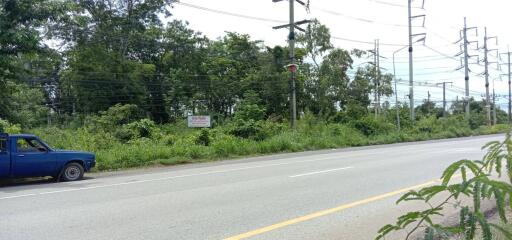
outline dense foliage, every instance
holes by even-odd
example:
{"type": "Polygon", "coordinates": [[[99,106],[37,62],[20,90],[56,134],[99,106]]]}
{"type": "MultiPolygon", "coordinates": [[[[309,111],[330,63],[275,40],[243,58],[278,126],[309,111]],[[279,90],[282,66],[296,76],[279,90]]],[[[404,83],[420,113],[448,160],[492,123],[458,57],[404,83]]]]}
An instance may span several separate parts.
{"type": "MultiPolygon", "coordinates": [[[[144,1],[84,0],[71,1],[39,0],[2,0],[1,21],[3,25],[0,40],[0,82],[2,98],[0,117],[30,128],[50,123],[64,124],[76,116],[82,117],[104,111],[117,104],[136,104],[146,116],[157,123],[170,123],[179,121],[189,114],[211,114],[219,122],[232,118],[238,110],[247,111],[251,108],[258,108],[262,113],[250,118],[256,121],[269,118],[276,119],[286,119],[289,111],[289,91],[288,77],[285,67],[288,63],[288,49],[280,46],[268,47],[263,42],[253,40],[247,35],[230,32],[220,39],[212,40],[189,28],[187,23],[178,20],[162,21],[162,16],[171,16],[173,0],[144,1]]],[[[365,57],[366,53],[362,51],[348,51],[332,47],[329,29],[315,20],[308,28],[307,32],[298,36],[297,60],[301,63],[301,73],[297,83],[299,113],[309,111],[317,115],[328,117],[355,105],[362,109],[370,107],[369,96],[375,89],[373,82],[377,73],[370,67],[359,67],[355,78],[351,80],[346,72],[352,68],[353,57],[365,57]]],[[[392,94],[389,75],[382,74],[382,83],[378,94],[388,96],[392,94]]]]}

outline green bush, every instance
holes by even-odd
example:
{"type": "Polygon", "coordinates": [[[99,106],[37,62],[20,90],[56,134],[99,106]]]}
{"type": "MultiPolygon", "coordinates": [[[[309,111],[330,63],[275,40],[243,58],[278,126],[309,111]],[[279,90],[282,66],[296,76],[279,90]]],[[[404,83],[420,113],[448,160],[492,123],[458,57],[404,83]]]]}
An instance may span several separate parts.
{"type": "Polygon", "coordinates": [[[370,136],[380,134],[386,134],[394,130],[395,126],[385,121],[385,119],[368,116],[358,120],[352,121],[350,124],[356,129],[360,131],[362,133],[367,136],[370,136]]]}
{"type": "Polygon", "coordinates": [[[202,129],[199,135],[196,137],[195,142],[197,145],[208,146],[210,145],[211,139],[209,134],[209,130],[207,129],[202,129]]]}
{"type": "Polygon", "coordinates": [[[114,136],[122,142],[126,142],[140,138],[150,138],[154,136],[156,132],[158,132],[156,124],[152,121],[148,119],[143,119],[138,121],[123,125],[119,127],[114,129],[114,136]]]}
{"type": "Polygon", "coordinates": [[[4,120],[0,118],[0,133],[5,133],[16,134],[21,132],[21,127],[18,125],[9,123],[7,120],[4,120]]]}
{"type": "Polygon", "coordinates": [[[238,119],[231,123],[228,129],[228,133],[235,136],[242,138],[260,141],[264,140],[281,132],[285,129],[284,125],[267,121],[262,121],[246,120],[246,121],[238,119]]]}
{"type": "Polygon", "coordinates": [[[129,104],[125,105],[118,104],[111,107],[106,111],[101,112],[96,116],[90,116],[86,118],[86,125],[93,128],[111,129],[115,127],[128,124],[134,122],[138,121],[144,118],[144,115],[141,109],[136,105],[129,104]]]}
{"type": "Polygon", "coordinates": [[[436,127],[437,123],[437,118],[434,116],[430,116],[432,117],[422,118],[416,123],[414,131],[418,133],[433,133],[436,127]]]}
{"type": "Polygon", "coordinates": [[[130,123],[124,126],[129,129],[133,131],[137,134],[137,137],[148,138],[152,137],[157,131],[157,127],[155,123],[151,120],[147,119],[141,119],[141,120],[130,123]]]}
{"type": "Polygon", "coordinates": [[[261,121],[265,119],[266,111],[265,107],[259,105],[260,99],[257,93],[253,91],[249,91],[244,93],[244,101],[242,101],[240,105],[237,109],[235,113],[234,119],[239,120],[247,121],[251,120],[256,121],[261,121]]]}

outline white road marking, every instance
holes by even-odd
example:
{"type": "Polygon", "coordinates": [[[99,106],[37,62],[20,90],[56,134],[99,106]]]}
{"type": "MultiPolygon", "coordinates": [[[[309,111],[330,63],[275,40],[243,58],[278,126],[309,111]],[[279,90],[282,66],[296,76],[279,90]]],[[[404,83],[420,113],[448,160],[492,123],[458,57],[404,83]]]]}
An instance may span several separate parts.
{"type": "Polygon", "coordinates": [[[319,174],[331,172],[350,169],[354,168],[352,167],[345,167],[343,168],[332,169],[326,170],[313,172],[307,173],[296,175],[290,176],[290,178],[293,178],[307,176],[319,174]]]}
{"type": "MultiPolygon", "coordinates": [[[[135,180],[137,181],[129,180],[126,182],[94,186],[69,189],[42,192],[4,197],[0,197],[0,200],[12,199],[26,197],[45,195],[60,193],[72,192],[84,190],[90,190],[95,189],[112,187],[129,185],[160,181],[164,181],[169,180],[190,177],[208,175],[222,173],[226,173],[244,170],[277,166],[288,165],[298,163],[312,162],[322,160],[326,160],[339,158],[341,157],[328,157],[330,158],[317,159],[313,159],[301,161],[297,161],[291,162],[270,164],[254,166],[238,168],[230,169],[226,170],[212,171],[194,174],[181,175],[151,179],[143,180],[135,180]]],[[[74,183],[78,184],[81,182],[76,182],[74,183]]]]}

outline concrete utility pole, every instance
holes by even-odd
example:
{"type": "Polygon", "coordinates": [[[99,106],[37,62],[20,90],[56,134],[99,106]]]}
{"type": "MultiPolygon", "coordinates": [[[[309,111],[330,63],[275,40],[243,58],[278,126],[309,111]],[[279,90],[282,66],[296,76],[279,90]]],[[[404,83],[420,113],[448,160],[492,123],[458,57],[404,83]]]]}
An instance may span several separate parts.
{"type": "MultiPolygon", "coordinates": [[[[295,12],[294,5],[295,1],[305,6],[307,5],[300,0],[289,0],[289,24],[273,27],[273,29],[289,28],[289,32],[288,39],[289,45],[290,65],[288,65],[288,69],[290,72],[290,90],[291,94],[290,99],[290,123],[292,128],[296,128],[297,115],[296,96],[296,73],[297,69],[295,55],[295,28],[305,31],[297,26],[311,22],[308,20],[304,20],[299,22],[295,22],[295,18],[294,14],[295,12]]],[[[274,2],[279,2],[284,0],[271,0],[274,2]]]]}
{"type": "MultiPolygon", "coordinates": [[[[470,105],[469,84],[469,67],[468,60],[469,56],[468,52],[467,27],[466,16],[464,19],[463,42],[464,40],[464,58],[465,78],[465,96],[466,98],[465,103],[465,107],[466,119],[470,120],[470,105]]],[[[444,91],[443,94],[444,96],[444,91]]]]}
{"type": "Polygon", "coordinates": [[[493,96],[493,113],[492,111],[493,117],[493,125],[496,125],[497,123],[497,117],[496,108],[496,104],[495,95],[496,97],[495,90],[495,79],[493,79],[493,94],[492,92],[493,96]]]}
{"type": "Polygon", "coordinates": [[[380,52],[380,46],[379,39],[374,40],[374,48],[373,52],[374,56],[374,62],[373,62],[375,74],[374,79],[374,84],[375,88],[374,93],[374,103],[375,101],[374,108],[375,116],[379,116],[381,112],[380,89],[381,91],[381,78],[380,57],[381,59],[380,52]]]}
{"type": "Polygon", "coordinates": [[[509,123],[512,123],[512,88],[511,69],[511,53],[510,51],[507,53],[508,57],[508,83],[509,87],[508,104],[509,123]]]}
{"type": "Polygon", "coordinates": [[[488,53],[492,50],[489,50],[488,45],[488,40],[495,38],[497,42],[497,37],[488,37],[487,34],[487,27],[483,30],[485,31],[484,40],[484,64],[485,70],[484,74],[485,78],[486,96],[486,102],[487,122],[488,126],[491,126],[493,122],[492,123],[491,116],[491,104],[490,100],[489,83],[489,66],[488,53]]]}
{"type": "Polygon", "coordinates": [[[409,50],[408,48],[409,54],[409,85],[410,111],[410,115],[411,121],[415,121],[414,97],[414,89],[413,91],[414,86],[413,75],[414,77],[413,70],[413,44],[412,37],[413,39],[412,26],[412,0],[408,0],[408,19],[409,41],[409,50]]]}
{"type": "Polygon", "coordinates": [[[446,92],[446,84],[451,84],[454,82],[441,82],[443,83],[439,83],[435,85],[442,85],[443,87],[443,117],[447,117],[447,109],[446,92]]]}
{"type": "Polygon", "coordinates": [[[484,45],[484,57],[485,71],[484,73],[485,77],[486,97],[486,103],[487,121],[487,125],[490,126],[491,124],[490,102],[489,91],[489,83],[488,62],[488,58],[487,33],[487,28],[485,28],[484,45]]]}
{"type": "MultiPolygon", "coordinates": [[[[412,13],[412,0],[408,0],[408,26],[409,48],[409,87],[410,109],[410,113],[411,121],[415,122],[415,116],[414,93],[414,82],[413,77],[414,79],[413,56],[413,38],[419,36],[424,36],[419,40],[415,42],[425,41],[426,37],[426,33],[418,34],[413,34],[412,27],[412,20],[418,18],[423,18],[423,27],[425,22],[425,15],[421,15],[413,16],[412,13]]],[[[423,3],[424,6],[424,0],[423,3]]]]}
{"type": "Polygon", "coordinates": [[[508,59],[508,62],[503,65],[508,65],[508,74],[504,74],[508,76],[508,84],[509,88],[508,101],[508,120],[509,124],[512,124],[512,92],[511,65],[511,57],[512,51],[511,53],[509,48],[508,51],[508,52],[501,55],[506,54],[508,59]]]}
{"type": "Polygon", "coordinates": [[[511,69],[511,54],[510,49],[507,53],[508,57],[508,84],[509,88],[508,103],[508,109],[509,119],[509,123],[512,123],[512,88],[511,69]]]}
{"type": "Polygon", "coordinates": [[[509,119],[509,123],[512,123],[512,91],[511,66],[511,54],[510,49],[507,53],[508,59],[508,84],[509,88],[508,103],[508,109],[509,119]]]}
{"type": "Polygon", "coordinates": [[[380,44],[379,39],[376,40],[377,46],[376,50],[377,62],[377,73],[376,71],[377,77],[377,83],[376,87],[377,97],[377,114],[380,115],[381,111],[380,91],[381,89],[381,80],[380,55],[380,44]]]}
{"type": "Polygon", "coordinates": [[[456,55],[459,56],[463,54],[462,60],[463,58],[463,62],[457,70],[464,68],[465,76],[465,96],[464,101],[465,115],[466,119],[470,119],[470,92],[469,87],[470,89],[469,82],[470,78],[469,73],[470,72],[469,65],[469,59],[472,57],[479,57],[477,56],[473,56],[469,55],[469,45],[476,42],[478,50],[478,41],[471,41],[473,42],[468,41],[468,34],[469,30],[475,30],[477,37],[478,35],[478,31],[476,27],[472,27],[468,28],[467,25],[467,21],[464,17],[464,27],[461,31],[461,39],[458,41],[463,41],[462,46],[462,52],[456,55]]]}
{"type": "Polygon", "coordinates": [[[469,119],[471,114],[470,104],[469,87],[469,58],[474,57],[476,56],[471,56],[470,57],[468,48],[469,44],[473,43],[477,44],[477,48],[478,50],[478,41],[474,41],[472,42],[468,41],[468,31],[471,30],[475,30],[477,37],[478,35],[478,30],[476,27],[472,27],[468,28],[466,18],[464,18],[464,28],[462,31],[462,39],[464,48],[463,52],[464,56],[464,80],[466,84],[465,100],[464,102],[466,113],[466,119],[469,119]]]}
{"type": "Polygon", "coordinates": [[[379,71],[378,66],[378,62],[377,64],[378,59],[377,44],[378,44],[377,40],[374,40],[374,63],[373,61],[375,75],[374,76],[374,84],[375,88],[374,91],[374,109],[375,117],[379,116],[378,115],[378,81],[377,72],[379,71]]]}
{"type": "MultiPolygon", "coordinates": [[[[294,8],[294,4],[295,0],[290,0],[289,3],[289,7],[290,25],[289,27],[290,31],[289,36],[290,60],[290,64],[293,65],[295,64],[295,31],[294,8]]],[[[291,125],[294,130],[296,127],[297,114],[296,101],[296,72],[294,71],[290,71],[291,85],[291,125]]]]}

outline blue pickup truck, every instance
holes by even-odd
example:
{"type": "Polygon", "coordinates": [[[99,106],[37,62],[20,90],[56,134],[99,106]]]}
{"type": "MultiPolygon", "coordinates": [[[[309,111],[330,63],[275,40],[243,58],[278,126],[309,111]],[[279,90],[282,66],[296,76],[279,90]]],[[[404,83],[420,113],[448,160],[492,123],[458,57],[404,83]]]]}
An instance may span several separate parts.
{"type": "Polygon", "coordinates": [[[42,177],[47,176],[51,176],[58,180],[69,181],[74,181],[82,179],[84,173],[88,171],[94,167],[96,163],[94,154],[85,152],[57,150],[51,148],[37,137],[33,135],[23,134],[10,135],[4,133],[0,133],[0,179],[5,178],[42,177]]]}

